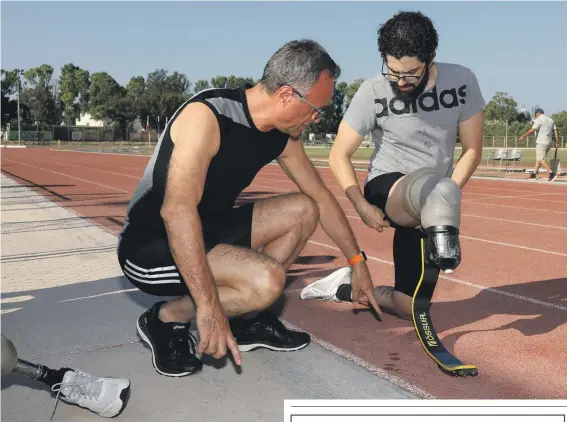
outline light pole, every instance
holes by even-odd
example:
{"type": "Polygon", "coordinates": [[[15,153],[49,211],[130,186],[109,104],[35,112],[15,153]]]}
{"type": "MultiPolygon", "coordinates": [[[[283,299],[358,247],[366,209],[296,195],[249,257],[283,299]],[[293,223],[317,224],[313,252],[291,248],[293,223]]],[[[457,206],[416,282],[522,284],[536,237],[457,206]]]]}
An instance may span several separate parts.
{"type": "Polygon", "coordinates": [[[17,87],[17,109],[18,129],[18,145],[21,146],[21,138],[20,117],[20,73],[23,71],[20,69],[16,69],[17,87]]]}

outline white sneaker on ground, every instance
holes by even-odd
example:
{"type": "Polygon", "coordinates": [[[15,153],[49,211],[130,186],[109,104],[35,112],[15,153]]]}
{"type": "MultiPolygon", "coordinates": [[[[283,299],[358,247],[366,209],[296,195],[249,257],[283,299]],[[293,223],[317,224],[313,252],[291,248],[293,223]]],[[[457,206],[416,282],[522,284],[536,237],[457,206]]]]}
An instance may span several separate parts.
{"type": "MultiPolygon", "coordinates": [[[[117,415],[124,409],[130,394],[130,380],[122,378],[108,378],[96,377],[80,370],[71,370],[66,372],[61,383],[55,384],[51,387],[52,392],[57,392],[57,401],[59,398],[59,394],[64,402],[82,407],[94,412],[103,417],[111,418],[117,415]]],[[[55,412],[56,402],[52,416],[55,412]]]]}
{"type": "Polygon", "coordinates": [[[351,283],[351,274],[352,270],[351,267],[343,267],[323,278],[315,281],[306,286],[300,293],[300,298],[305,300],[314,299],[341,302],[336,296],[337,291],[340,286],[351,283]]]}

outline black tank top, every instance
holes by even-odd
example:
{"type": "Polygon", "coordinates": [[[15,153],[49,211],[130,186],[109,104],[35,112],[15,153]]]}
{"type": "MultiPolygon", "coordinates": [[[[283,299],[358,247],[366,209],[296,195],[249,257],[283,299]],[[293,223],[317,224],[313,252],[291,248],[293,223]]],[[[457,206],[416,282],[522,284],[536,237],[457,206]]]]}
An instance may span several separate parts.
{"type": "Polygon", "coordinates": [[[165,233],[165,227],[160,212],[164,199],[167,173],[174,144],[171,139],[170,132],[171,126],[183,108],[193,102],[200,102],[206,105],[215,113],[220,129],[220,146],[209,167],[201,200],[198,206],[198,212],[201,218],[221,217],[234,206],[237,198],[244,189],[249,186],[259,170],[279,156],[286,147],[289,136],[277,130],[262,132],[256,128],[249,113],[244,87],[239,89],[211,89],[200,92],[183,104],[168,123],[161,136],[127,209],[126,220],[122,233],[129,227],[165,233]]]}

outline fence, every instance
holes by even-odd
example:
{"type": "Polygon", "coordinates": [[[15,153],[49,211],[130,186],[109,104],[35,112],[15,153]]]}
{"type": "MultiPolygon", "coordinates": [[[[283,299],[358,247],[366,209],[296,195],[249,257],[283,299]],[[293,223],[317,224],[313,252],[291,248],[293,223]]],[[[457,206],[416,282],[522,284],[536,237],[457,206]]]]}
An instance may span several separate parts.
{"type": "Polygon", "coordinates": [[[150,141],[155,143],[158,139],[158,135],[157,131],[153,130],[149,132],[137,132],[122,128],[116,127],[71,126],[41,126],[22,126],[19,132],[10,127],[10,131],[2,131],[2,142],[10,144],[21,143],[27,145],[47,145],[60,142],[71,143],[124,142],[137,142],[146,143],[150,141]]]}
{"type": "MultiPolygon", "coordinates": [[[[536,144],[536,137],[528,137],[519,142],[518,137],[490,136],[485,136],[483,139],[483,147],[496,147],[519,148],[535,148],[536,144]]],[[[567,147],[567,136],[559,136],[559,146],[563,148],[567,147]]],[[[555,139],[553,136],[553,143],[555,139]]]]}
{"type": "MultiPolygon", "coordinates": [[[[534,136],[530,136],[519,142],[518,137],[514,136],[483,136],[483,147],[490,148],[535,148],[536,144],[536,139],[534,136]]],[[[312,134],[304,133],[301,138],[305,146],[313,146],[330,147],[334,142],[336,134],[330,134],[320,133],[312,134]]],[[[367,136],[360,146],[368,148],[373,147],[371,136],[367,136]]],[[[567,148],[567,136],[559,136],[559,148],[567,148]]]]}
{"type": "MultiPolygon", "coordinates": [[[[72,143],[95,143],[99,142],[106,143],[118,142],[143,143],[156,143],[160,134],[155,130],[140,132],[122,128],[110,127],[74,126],[22,126],[20,132],[21,143],[25,145],[32,145],[37,144],[42,145],[55,144],[59,142],[72,143]]],[[[483,146],[489,148],[505,147],[510,148],[535,148],[535,136],[530,136],[521,141],[515,136],[484,136],[483,141],[483,146]]],[[[336,134],[304,132],[301,136],[303,143],[308,146],[330,147],[334,143],[336,134]]],[[[12,128],[7,132],[2,131],[2,143],[12,144],[19,143],[18,132],[12,128]]],[[[365,148],[373,147],[371,136],[366,136],[361,146],[365,148]]],[[[560,148],[567,148],[567,136],[559,136],[560,148]]]]}

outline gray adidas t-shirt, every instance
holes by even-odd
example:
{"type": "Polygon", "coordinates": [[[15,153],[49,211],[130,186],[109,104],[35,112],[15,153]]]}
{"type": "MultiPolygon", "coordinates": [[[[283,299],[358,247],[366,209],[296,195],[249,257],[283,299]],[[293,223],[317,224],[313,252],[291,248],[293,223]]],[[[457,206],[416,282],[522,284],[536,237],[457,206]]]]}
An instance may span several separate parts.
{"type": "Polygon", "coordinates": [[[375,148],[370,163],[366,182],[381,174],[393,172],[411,173],[422,167],[433,167],[438,169],[441,174],[448,176],[452,175],[454,153],[459,123],[467,120],[483,108],[485,103],[475,75],[470,69],[460,65],[436,62],[438,74],[435,86],[425,91],[415,100],[406,104],[394,94],[389,81],[381,74],[363,82],[355,95],[344,116],[344,120],[363,137],[371,132],[375,148]]]}

